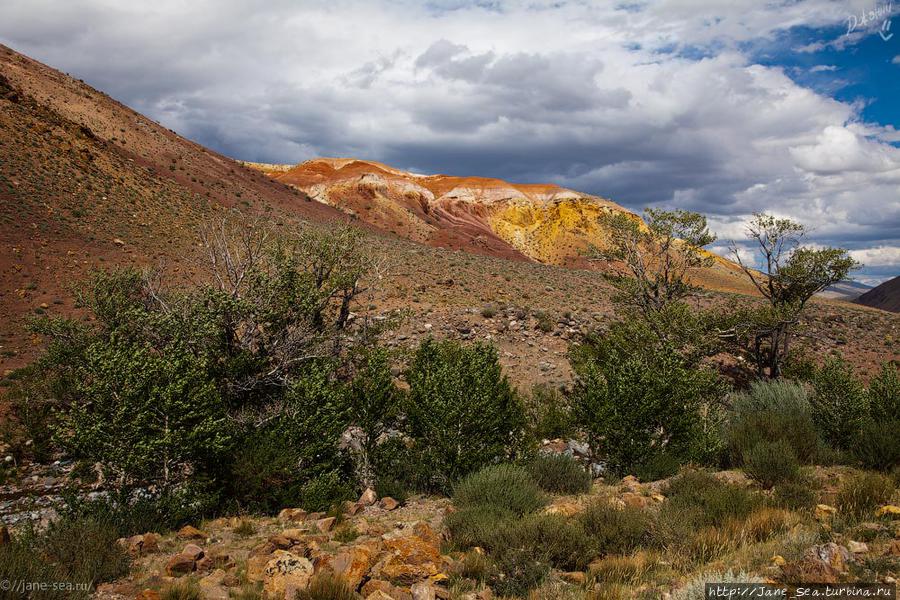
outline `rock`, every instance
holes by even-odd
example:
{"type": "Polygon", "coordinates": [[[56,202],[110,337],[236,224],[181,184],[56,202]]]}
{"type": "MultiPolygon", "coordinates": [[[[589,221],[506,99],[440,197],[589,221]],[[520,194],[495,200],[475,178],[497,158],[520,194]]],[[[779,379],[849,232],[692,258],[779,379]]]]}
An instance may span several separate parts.
{"type": "Polygon", "coordinates": [[[412,600],[411,594],[400,588],[396,587],[387,581],[378,579],[369,579],[363,586],[360,591],[364,598],[368,598],[379,592],[384,595],[374,597],[381,598],[389,598],[393,600],[412,600]]]}
{"type": "Polygon", "coordinates": [[[260,582],[264,580],[265,576],[265,568],[267,564],[271,559],[271,555],[260,555],[250,556],[247,561],[247,565],[246,576],[249,581],[254,582],[260,582]]]}
{"type": "Polygon", "coordinates": [[[385,535],[384,545],[389,554],[388,558],[381,567],[380,576],[389,580],[408,585],[428,578],[438,574],[441,561],[439,538],[427,524],[419,522],[414,525],[412,533],[398,532],[385,535]]]}
{"type": "Polygon", "coordinates": [[[343,513],[349,516],[355,516],[363,507],[359,503],[355,503],[350,501],[345,501],[342,505],[343,513]]]}
{"type": "Polygon", "coordinates": [[[377,590],[366,596],[365,595],[366,600],[394,600],[394,598],[381,590],[377,590]]]}
{"type": "Polygon", "coordinates": [[[895,539],[891,541],[890,546],[885,550],[885,555],[892,556],[900,556],[900,540],[895,539]]]}
{"type": "Polygon", "coordinates": [[[331,563],[331,568],[335,573],[344,577],[350,586],[354,589],[358,588],[374,562],[374,559],[377,553],[377,544],[359,544],[351,547],[335,555],[331,563]]]}
{"type": "Polygon", "coordinates": [[[196,528],[190,525],[186,525],[180,529],[177,533],[177,537],[181,539],[204,539],[204,540],[208,537],[207,534],[196,528]]]}
{"type": "Polygon", "coordinates": [[[428,581],[423,581],[412,585],[410,590],[413,600],[436,600],[435,590],[433,585],[428,581]]]}
{"type": "Polygon", "coordinates": [[[199,573],[211,573],[215,568],[215,562],[210,556],[204,556],[195,562],[195,571],[199,573]]]}
{"type": "Polygon", "coordinates": [[[278,518],[281,520],[299,522],[306,520],[308,514],[305,510],[298,508],[285,508],[279,512],[278,518]]]}
{"type": "Polygon", "coordinates": [[[297,528],[290,528],[282,531],[281,536],[292,542],[296,544],[297,543],[303,540],[306,534],[304,530],[297,528]]]}
{"type": "Polygon", "coordinates": [[[837,583],[841,574],[846,571],[848,564],[854,560],[851,554],[845,547],[830,542],[826,544],[810,547],[799,561],[782,566],[782,572],[785,580],[812,583],[826,584],[837,583]]]}
{"type": "Polygon", "coordinates": [[[286,550],[290,548],[294,545],[294,541],[282,535],[277,534],[269,537],[268,542],[273,545],[277,549],[286,550]]]}
{"type": "Polygon", "coordinates": [[[856,554],[868,553],[869,549],[866,543],[862,542],[852,541],[848,541],[847,548],[851,553],[856,554]]]}
{"type": "Polygon", "coordinates": [[[900,506],[892,505],[886,505],[881,507],[876,510],[876,516],[880,517],[883,516],[900,517],[900,506]]]}
{"type": "Polygon", "coordinates": [[[132,536],[127,538],[122,538],[118,540],[119,544],[123,547],[130,556],[137,557],[157,551],[158,547],[159,535],[152,533],[132,536]]]}
{"type": "Polygon", "coordinates": [[[394,510],[399,507],[400,503],[396,500],[390,497],[383,497],[379,502],[380,507],[385,510],[390,511],[394,510]]]}
{"type": "Polygon", "coordinates": [[[375,491],[371,488],[367,488],[362,494],[358,500],[358,504],[365,506],[369,506],[375,503],[377,499],[377,495],[375,491]]]}
{"type": "Polygon", "coordinates": [[[275,598],[293,598],[296,592],[306,588],[314,571],[313,566],[308,559],[282,550],[277,550],[273,555],[274,557],[266,565],[264,571],[263,588],[266,594],[275,598]]]}
{"type": "Polygon", "coordinates": [[[189,544],[184,547],[181,554],[190,558],[195,561],[199,560],[204,557],[205,554],[203,549],[199,546],[195,544],[189,544]]]}
{"type": "Polygon", "coordinates": [[[199,586],[204,600],[230,600],[230,595],[224,582],[227,576],[224,570],[218,569],[213,572],[209,575],[199,580],[199,586]]]}
{"type": "Polygon", "coordinates": [[[817,521],[830,521],[833,516],[837,513],[837,508],[824,504],[818,504],[815,509],[814,515],[817,521]]]}
{"type": "Polygon", "coordinates": [[[168,560],[165,566],[165,574],[172,577],[178,577],[193,572],[195,568],[195,562],[191,557],[179,554],[172,557],[168,560]]]}
{"type": "Polygon", "coordinates": [[[327,533],[332,530],[336,521],[336,517],[329,517],[325,518],[319,519],[315,522],[316,527],[319,531],[323,533],[327,533]]]}
{"type": "Polygon", "coordinates": [[[570,517],[582,511],[581,506],[573,502],[554,502],[554,503],[545,508],[543,512],[546,514],[559,514],[568,517],[570,517]]]}

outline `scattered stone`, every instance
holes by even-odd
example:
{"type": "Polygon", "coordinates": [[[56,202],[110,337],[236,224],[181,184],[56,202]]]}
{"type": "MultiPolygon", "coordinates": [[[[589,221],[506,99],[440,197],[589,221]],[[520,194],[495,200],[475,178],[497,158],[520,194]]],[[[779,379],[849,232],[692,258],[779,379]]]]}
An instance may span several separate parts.
{"type": "Polygon", "coordinates": [[[204,540],[208,537],[207,534],[196,528],[190,525],[186,525],[180,529],[177,533],[177,537],[181,539],[204,539],[204,540]]]}
{"type": "Polygon", "coordinates": [[[328,517],[326,518],[318,519],[315,523],[318,530],[323,533],[327,533],[332,530],[336,521],[336,517],[328,517]]]}
{"type": "Polygon", "coordinates": [[[436,600],[435,587],[428,581],[424,581],[413,584],[410,589],[413,600],[436,600]]]}
{"type": "Polygon", "coordinates": [[[560,574],[561,579],[570,583],[580,586],[584,585],[586,580],[586,576],[584,572],[578,571],[574,571],[572,572],[564,572],[560,574]]]}
{"type": "Polygon", "coordinates": [[[184,556],[190,557],[192,560],[197,561],[204,557],[205,554],[203,549],[199,546],[195,544],[186,545],[181,554],[184,556]]]}
{"type": "Polygon", "coordinates": [[[358,500],[358,504],[365,506],[369,506],[373,504],[377,501],[377,495],[375,491],[371,488],[367,488],[362,494],[358,500]]]}
{"type": "Polygon", "coordinates": [[[279,512],[278,518],[281,520],[299,522],[306,520],[308,514],[305,510],[298,508],[285,508],[279,512]]]}
{"type": "Polygon", "coordinates": [[[883,516],[900,517],[900,506],[892,505],[886,505],[881,507],[876,510],[876,516],[880,517],[883,516]]]}
{"type": "Polygon", "coordinates": [[[811,547],[799,561],[782,566],[782,572],[785,580],[825,584],[837,583],[841,575],[846,571],[848,564],[854,560],[850,552],[844,547],[832,542],[811,547]]]}
{"type": "Polygon", "coordinates": [[[362,582],[366,574],[373,564],[378,548],[377,544],[361,544],[352,547],[335,555],[331,563],[331,568],[335,573],[344,577],[352,589],[357,589],[362,582]]]}
{"type": "Polygon", "coordinates": [[[394,510],[399,507],[400,503],[396,500],[390,497],[383,497],[379,502],[380,507],[385,510],[390,511],[394,510]]]}
{"type": "Polygon", "coordinates": [[[862,542],[852,541],[853,540],[847,542],[847,547],[850,552],[854,554],[859,554],[868,553],[869,549],[866,543],[862,542]]]}
{"type": "Polygon", "coordinates": [[[818,504],[815,509],[814,515],[817,521],[829,521],[837,512],[837,508],[824,504],[818,504]]]}
{"type": "Polygon", "coordinates": [[[277,549],[270,561],[266,564],[264,572],[263,587],[266,594],[275,598],[293,598],[297,592],[306,588],[314,571],[312,563],[307,558],[277,549]]]}
{"type": "Polygon", "coordinates": [[[411,534],[403,531],[386,534],[384,542],[385,547],[390,554],[385,563],[381,567],[379,575],[386,579],[407,585],[437,575],[440,571],[439,566],[441,562],[439,537],[435,533],[427,524],[420,522],[414,525],[411,534]]]}
{"type": "Polygon", "coordinates": [[[165,566],[165,574],[172,577],[178,577],[193,572],[195,568],[195,561],[191,557],[179,554],[174,556],[169,559],[165,566]]]}

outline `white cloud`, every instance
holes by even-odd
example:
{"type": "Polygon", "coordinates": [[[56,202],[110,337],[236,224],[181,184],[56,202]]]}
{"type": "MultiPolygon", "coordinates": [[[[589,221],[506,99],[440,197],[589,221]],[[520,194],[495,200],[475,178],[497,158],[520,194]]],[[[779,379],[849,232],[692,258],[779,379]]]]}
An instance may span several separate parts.
{"type": "Polygon", "coordinates": [[[900,272],[900,247],[896,246],[881,246],[850,251],[851,257],[867,266],[874,267],[894,267],[900,272]]]}
{"type": "Polygon", "coordinates": [[[745,42],[771,38],[792,27],[846,26],[848,16],[869,8],[872,0],[700,3],[695,0],[653,0],[632,4],[542,0],[501,0],[497,2],[352,0],[271,1],[261,5],[230,0],[131,2],[108,0],[6,0],[0,4],[0,41],[83,79],[180,132],[235,157],[272,162],[299,161],[317,155],[356,155],[419,171],[488,175],[526,181],[552,181],[608,197],[634,208],[659,204],[704,211],[722,239],[740,238],[743,218],[755,211],[777,212],[815,226],[814,241],[857,248],[900,245],[900,150],[889,144],[899,140],[896,129],[860,120],[861,103],[844,103],[799,85],[779,67],[754,64],[743,50],[745,42]]]}
{"type": "Polygon", "coordinates": [[[892,60],[892,64],[896,64],[900,65],[900,55],[896,55],[892,60]]]}
{"type": "Polygon", "coordinates": [[[826,72],[832,72],[837,71],[838,67],[834,65],[814,65],[810,70],[811,73],[826,72]]]}

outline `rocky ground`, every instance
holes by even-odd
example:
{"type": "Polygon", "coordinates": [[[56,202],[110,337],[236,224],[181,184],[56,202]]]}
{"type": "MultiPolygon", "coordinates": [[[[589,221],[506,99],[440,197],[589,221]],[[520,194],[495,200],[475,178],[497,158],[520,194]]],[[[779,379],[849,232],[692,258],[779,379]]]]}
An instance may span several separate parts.
{"type": "MultiPolygon", "coordinates": [[[[196,579],[205,599],[224,600],[243,594],[264,592],[271,598],[292,598],[294,591],[304,588],[313,576],[327,571],[343,576],[366,600],[486,599],[495,597],[490,588],[467,576],[468,555],[452,550],[442,526],[443,515],[454,509],[449,499],[418,496],[401,505],[389,498],[379,499],[369,490],[356,503],[347,503],[338,517],[285,508],[277,517],[237,517],[217,519],[165,534],[149,533],[121,540],[135,559],[129,577],[101,587],[96,596],[106,600],[155,599],[176,581],[196,579]]],[[[847,581],[894,582],[900,567],[900,507],[889,505],[881,508],[868,519],[848,527],[832,504],[839,483],[851,472],[847,468],[816,468],[815,479],[821,487],[817,508],[808,512],[778,513],[785,526],[779,533],[742,543],[709,563],[686,569],[679,557],[640,551],[630,557],[605,557],[592,563],[584,572],[554,572],[549,582],[535,592],[533,598],[600,598],[604,583],[597,583],[597,573],[609,573],[610,561],[656,565],[628,583],[625,594],[611,597],[665,597],[694,577],[712,571],[734,570],[756,575],[768,581],[842,582],[847,581]]],[[[591,503],[604,498],[616,504],[656,510],[664,503],[665,482],[641,483],[631,476],[616,482],[597,479],[588,494],[555,497],[544,512],[575,516],[591,503]]],[[[741,485],[750,485],[741,472],[722,472],[716,476],[741,485]]]]}

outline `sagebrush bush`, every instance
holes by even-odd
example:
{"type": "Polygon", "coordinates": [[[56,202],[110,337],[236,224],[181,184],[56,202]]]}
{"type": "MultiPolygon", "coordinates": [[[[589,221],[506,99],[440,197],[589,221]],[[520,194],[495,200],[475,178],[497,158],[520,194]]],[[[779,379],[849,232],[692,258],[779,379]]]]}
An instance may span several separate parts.
{"type": "Polygon", "coordinates": [[[463,549],[473,547],[478,547],[489,549],[493,547],[496,534],[498,530],[517,518],[516,514],[508,510],[494,506],[476,505],[460,509],[447,515],[443,521],[450,534],[450,541],[458,548],[463,549]]]}
{"type": "Polygon", "coordinates": [[[524,468],[515,465],[501,464],[486,467],[466,477],[454,488],[453,499],[455,506],[462,508],[477,506],[489,506],[511,511],[518,516],[535,511],[546,503],[546,498],[534,480],[524,468]]]}
{"type": "Polygon", "coordinates": [[[525,549],[517,548],[509,548],[493,556],[493,569],[488,580],[492,589],[501,596],[510,596],[521,597],[542,584],[550,573],[551,568],[549,564],[535,557],[533,553],[525,549]]]}
{"type": "Polygon", "coordinates": [[[810,482],[809,481],[787,481],[777,484],[774,489],[773,499],[776,505],[793,510],[799,510],[811,508],[816,502],[817,495],[810,482]]]}
{"type": "Polygon", "coordinates": [[[295,600],[361,600],[362,597],[353,590],[348,584],[344,578],[338,575],[325,571],[311,578],[307,587],[297,592],[295,600]]]}
{"type": "Polygon", "coordinates": [[[770,488],[780,483],[796,481],[801,477],[800,465],[789,442],[783,439],[775,441],[760,441],[743,456],[743,468],[747,474],[765,488],[770,488]]]}
{"type": "Polygon", "coordinates": [[[526,468],[539,487],[547,492],[559,494],[574,494],[585,493],[590,490],[592,479],[591,475],[581,463],[572,457],[564,454],[543,454],[535,457],[527,464],[526,468]]]}
{"type": "Polygon", "coordinates": [[[867,419],[869,412],[869,404],[865,389],[856,377],[850,365],[840,358],[830,357],[821,368],[817,370],[813,379],[814,392],[810,400],[814,420],[826,442],[839,449],[848,449],[856,438],[857,433],[867,419]]]}
{"type": "Polygon", "coordinates": [[[900,419],[898,414],[890,418],[884,417],[874,420],[868,420],[860,429],[851,451],[854,458],[865,468],[889,472],[900,466],[900,419]]]}
{"type": "Polygon", "coordinates": [[[525,419],[522,405],[500,367],[496,349],[480,343],[467,347],[453,341],[425,340],[419,347],[406,375],[410,387],[405,407],[409,432],[418,443],[416,449],[427,468],[433,488],[446,491],[458,480],[484,466],[515,457],[523,444],[525,419]]]}
{"type": "Polygon", "coordinates": [[[812,414],[806,389],[802,385],[782,380],[754,382],[748,391],[732,396],[725,429],[725,440],[728,448],[730,460],[733,465],[740,466],[745,455],[761,442],[775,442],[782,440],[788,444],[796,457],[804,464],[810,464],[817,459],[821,443],[812,414]]]}
{"type": "Polygon", "coordinates": [[[601,554],[627,554],[648,543],[652,536],[655,520],[651,513],[641,508],[627,506],[623,508],[614,507],[609,501],[602,500],[592,504],[578,517],[597,552],[601,554]]]}
{"type": "Polygon", "coordinates": [[[836,505],[839,510],[856,518],[868,516],[879,506],[889,501],[895,488],[894,483],[889,477],[875,473],[866,472],[850,477],[841,484],[836,499],[836,505]]]}
{"type": "Polygon", "coordinates": [[[506,522],[505,526],[499,527],[492,540],[491,555],[501,555],[512,550],[530,553],[536,560],[547,563],[556,568],[569,571],[584,568],[591,557],[591,541],[578,521],[556,514],[547,515],[533,514],[520,519],[506,522]]]}

